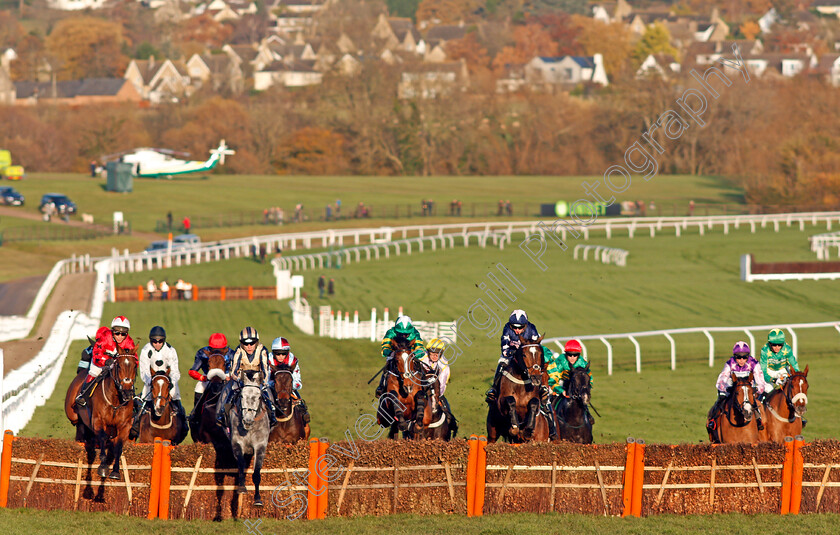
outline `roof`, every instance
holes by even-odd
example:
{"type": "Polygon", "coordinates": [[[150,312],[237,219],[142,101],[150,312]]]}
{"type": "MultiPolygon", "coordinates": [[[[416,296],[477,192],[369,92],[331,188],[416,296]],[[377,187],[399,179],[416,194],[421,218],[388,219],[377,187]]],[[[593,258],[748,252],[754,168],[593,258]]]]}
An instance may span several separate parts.
{"type": "Polygon", "coordinates": [[[546,57],[540,56],[539,58],[546,63],[557,63],[563,61],[566,57],[570,58],[583,68],[595,68],[594,57],[566,56],[550,57],[546,57]]]}
{"type": "Polygon", "coordinates": [[[445,41],[459,39],[463,38],[466,34],[466,28],[462,26],[452,25],[443,25],[439,26],[433,27],[427,32],[426,39],[429,41],[445,41]]]}
{"type": "MultiPolygon", "coordinates": [[[[90,78],[80,80],[62,81],[56,83],[56,98],[72,98],[78,96],[116,96],[128,81],[123,78],[90,78]]],[[[15,83],[17,98],[29,98],[36,95],[43,96],[43,98],[52,98],[53,92],[52,82],[21,81],[15,83]]]]}

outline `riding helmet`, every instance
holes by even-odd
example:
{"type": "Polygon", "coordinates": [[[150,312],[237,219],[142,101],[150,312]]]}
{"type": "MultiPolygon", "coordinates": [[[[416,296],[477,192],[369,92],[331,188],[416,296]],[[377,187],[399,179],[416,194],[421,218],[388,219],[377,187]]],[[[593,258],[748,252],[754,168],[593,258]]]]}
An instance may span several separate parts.
{"type": "Polygon", "coordinates": [[[210,348],[217,349],[222,349],[228,346],[227,340],[224,334],[219,333],[215,333],[210,336],[208,344],[210,348]]]}
{"type": "Polygon", "coordinates": [[[526,326],[528,322],[527,315],[524,310],[518,309],[514,310],[510,316],[509,321],[510,326],[514,328],[521,328],[526,326]]]}
{"type": "Polygon", "coordinates": [[[412,321],[410,317],[403,315],[398,318],[395,323],[395,332],[402,334],[409,334],[413,331],[412,321]]]}
{"type": "Polygon", "coordinates": [[[442,352],[445,348],[445,343],[438,338],[434,338],[430,340],[426,347],[428,351],[442,352]]]}
{"type": "Polygon", "coordinates": [[[749,345],[743,341],[738,341],[733,348],[733,355],[740,353],[745,353],[749,355],[751,351],[749,345]]]}
{"type": "Polygon", "coordinates": [[[164,328],[160,326],[154,326],[150,331],[149,335],[149,339],[153,339],[156,338],[161,339],[159,338],[166,339],[166,334],[164,328]]]}
{"type": "Polygon", "coordinates": [[[573,353],[580,354],[582,351],[582,347],[579,341],[572,339],[567,342],[564,349],[564,353],[568,354],[573,353]]]}
{"type": "Polygon", "coordinates": [[[128,319],[124,316],[115,316],[111,323],[111,328],[118,327],[123,327],[130,330],[130,323],[128,319]]]}
{"type": "Polygon", "coordinates": [[[770,331],[768,335],[768,343],[773,344],[785,344],[785,334],[781,329],[775,328],[770,331]]]}
{"type": "Polygon", "coordinates": [[[273,340],[271,348],[272,351],[290,351],[290,344],[284,337],[278,337],[273,340]]]}
{"type": "Polygon", "coordinates": [[[255,343],[259,341],[259,337],[258,333],[255,328],[249,326],[243,329],[240,333],[240,342],[246,344],[255,343]]]}

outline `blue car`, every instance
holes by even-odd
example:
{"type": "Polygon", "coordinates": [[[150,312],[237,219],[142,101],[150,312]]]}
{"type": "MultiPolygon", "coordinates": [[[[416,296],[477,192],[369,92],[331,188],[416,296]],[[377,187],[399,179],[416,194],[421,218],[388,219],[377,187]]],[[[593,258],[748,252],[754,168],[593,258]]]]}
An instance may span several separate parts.
{"type": "Polygon", "coordinates": [[[58,193],[48,193],[48,194],[43,195],[38,209],[42,212],[46,212],[46,207],[52,205],[57,213],[64,214],[75,214],[77,210],[77,205],[66,196],[66,195],[58,193]]]}
{"type": "Polygon", "coordinates": [[[16,206],[23,206],[25,202],[25,198],[22,194],[17,191],[12,187],[8,186],[0,187],[0,201],[2,204],[16,206]]]}

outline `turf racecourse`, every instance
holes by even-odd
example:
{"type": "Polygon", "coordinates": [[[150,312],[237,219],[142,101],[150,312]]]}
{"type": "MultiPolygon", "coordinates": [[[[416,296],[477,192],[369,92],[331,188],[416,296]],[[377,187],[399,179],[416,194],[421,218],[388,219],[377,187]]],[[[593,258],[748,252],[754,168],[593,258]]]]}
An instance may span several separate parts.
{"type": "MultiPolygon", "coordinates": [[[[544,259],[551,269],[542,273],[516,246],[505,249],[459,248],[357,264],[324,273],[337,280],[337,296],[320,300],[314,287],[319,271],[303,272],[313,308],[329,302],[344,310],[389,305],[393,315],[400,304],[417,320],[450,320],[466,313],[467,308],[484,294],[476,286],[501,261],[526,287],[514,305],[527,309],[537,326],[550,336],[577,333],[588,334],[699,326],[725,326],[837,320],[839,289],[834,282],[743,283],[738,278],[738,255],[753,251],[761,261],[771,258],[771,251],[788,259],[809,259],[807,235],[823,232],[825,227],[801,231],[784,227],[778,234],[770,228],[751,234],[748,227],[722,234],[618,238],[607,241],[594,236],[589,243],[605,243],[631,251],[627,268],[572,260],[570,252],[549,252],[544,259]]],[[[339,439],[361,413],[372,413],[374,384],[365,384],[382,363],[377,344],[363,340],[333,340],[301,335],[291,323],[291,313],[284,301],[232,301],[226,302],[108,303],[104,317],[125,313],[132,321],[133,333],[144,344],[150,326],[163,324],[174,347],[179,351],[182,377],[180,383],[187,410],[191,407],[193,382],[186,374],[195,352],[216,329],[233,339],[246,324],[257,327],[266,343],[279,334],[289,337],[301,362],[305,397],[311,406],[313,435],[339,439]]],[[[603,344],[588,344],[595,378],[593,402],[601,414],[594,429],[596,443],[620,441],[631,435],[652,442],[675,443],[705,441],[704,417],[715,396],[714,381],[733,343],[745,335],[718,338],[715,367],[708,366],[708,344],[703,334],[678,336],[677,370],[670,371],[668,342],[662,337],[642,340],[642,374],[636,374],[631,343],[615,343],[615,374],[607,376],[603,344]]],[[[831,414],[840,395],[834,386],[840,370],[837,360],[838,333],[832,328],[799,332],[799,360],[811,369],[806,439],[840,437],[840,422],[831,414]]],[[[461,435],[485,432],[483,394],[491,378],[498,352],[498,329],[490,338],[468,326],[464,331],[472,343],[453,365],[447,396],[461,422],[461,435]]],[[[145,283],[149,276],[187,279],[200,284],[243,284],[264,279],[271,266],[242,259],[154,272],[118,276],[117,285],[145,283]]],[[[22,433],[31,436],[72,438],[62,410],[63,393],[73,374],[82,342],[74,343],[55,394],[22,433]]],[[[766,332],[754,332],[759,343],[766,339],[766,332]]]]}
{"type": "Polygon", "coordinates": [[[200,535],[276,535],[294,530],[295,535],[326,534],[358,535],[363,534],[414,535],[418,534],[497,535],[553,535],[602,533],[619,534],[656,534],[693,533],[739,535],[752,535],[757,532],[766,535],[789,535],[795,533],[834,534],[840,531],[840,514],[813,514],[796,516],[723,514],[704,516],[684,516],[662,515],[640,518],[628,518],[549,514],[512,514],[467,518],[461,515],[418,516],[401,514],[384,517],[345,518],[294,522],[265,519],[257,526],[239,521],[210,522],[197,520],[188,522],[138,519],[106,513],[94,514],[26,509],[0,510],[0,528],[12,533],[39,535],[92,533],[200,535]]]}

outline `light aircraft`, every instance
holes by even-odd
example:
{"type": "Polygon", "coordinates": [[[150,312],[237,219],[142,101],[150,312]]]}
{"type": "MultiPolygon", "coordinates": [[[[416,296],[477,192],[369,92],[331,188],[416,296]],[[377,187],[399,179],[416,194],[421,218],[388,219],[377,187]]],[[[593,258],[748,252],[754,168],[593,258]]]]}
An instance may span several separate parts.
{"type": "Polygon", "coordinates": [[[206,172],[214,169],[219,162],[224,166],[225,155],[235,155],[235,151],[228,148],[224,140],[221,141],[218,147],[209,151],[211,155],[207,161],[186,160],[177,158],[176,156],[188,157],[189,154],[166,149],[152,148],[139,148],[120,154],[116,154],[103,157],[103,161],[112,160],[119,155],[119,161],[133,164],[132,171],[133,176],[141,178],[170,178],[176,176],[206,172]]]}

